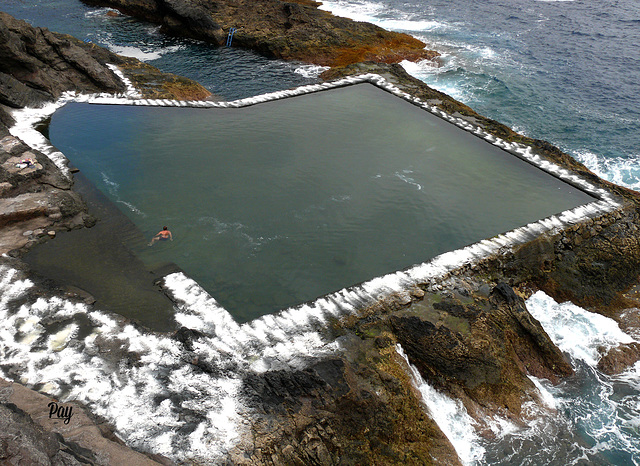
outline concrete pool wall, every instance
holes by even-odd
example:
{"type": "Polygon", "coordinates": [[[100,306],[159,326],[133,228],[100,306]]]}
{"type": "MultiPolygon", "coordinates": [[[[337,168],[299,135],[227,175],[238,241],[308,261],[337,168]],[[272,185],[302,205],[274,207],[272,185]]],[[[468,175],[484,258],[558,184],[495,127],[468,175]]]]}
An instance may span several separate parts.
{"type": "MultiPolygon", "coordinates": [[[[229,102],[149,100],[132,99],[128,97],[97,96],[67,97],[71,99],[101,104],[125,105],[236,108],[361,83],[370,83],[432,113],[481,138],[573,186],[594,196],[597,200],[491,238],[480,241],[467,247],[442,254],[428,261],[397,272],[385,275],[325,296],[309,303],[299,305],[278,314],[264,316],[249,323],[252,328],[271,326],[280,320],[295,321],[298,326],[304,322],[342,315],[373,304],[392,295],[398,295],[409,301],[418,284],[432,283],[459,268],[471,265],[537,238],[542,234],[560,231],[576,224],[611,211],[620,206],[619,200],[605,190],[597,187],[567,170],[547,161],[532,152],[530,147],[501,140],[461,116],[453,116],[400,90],[377,75],[368,74],[310,86],[229,102]]],[[[178,324],[220,335],[237,332],[239,328],[232,317],[194,281],[179,273],[166,276],[164,280],[165,286],[180,305],[175,317],[178,324]]],[[[50,155],[61,166],[66,166],[66,159],[52,147],[44,147],[48,142],[40,141],[37,148],[50,155]]],[[[24,137],[25,125],[18,135],[29,142],[38,137],[24,137]]],[[[281,322],[276,327],[289,326],[281,322]]]]}

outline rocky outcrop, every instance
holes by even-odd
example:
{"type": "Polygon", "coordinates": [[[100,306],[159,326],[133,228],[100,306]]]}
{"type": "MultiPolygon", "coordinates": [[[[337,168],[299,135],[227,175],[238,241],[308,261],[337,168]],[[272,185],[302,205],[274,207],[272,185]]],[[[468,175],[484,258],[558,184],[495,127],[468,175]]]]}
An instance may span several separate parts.
{"type": "Polygon", "coordinates": [[[606,374],[611,375],[619,374],[633,366],[636,362],[640,361],[640,343],[633,342],[628,344],[622,344],[609,350],[600,360],[597,366],[599,370],[606,374]]]}
{"type": "Polygon", "coordinates": [[[520,414],[523,401],[527,400],[534,387],[528,376],[543,377],[555,382],[573,373],[572,368],[538,322],[527,311],[523,298],[515,294],[512,288],[500,282],[487,298],[471,293],[461,299],[445,296],[439,301],[428,295],[426,299],[411,306],[407,313],[390,316],[389,322],[398,341],[424,377],[436,387],[463,399],[467,399],[491,412],[511,416],[520,414]]]}
{"type": "Polygon", "coordinates": [[[256,465],[277,464],[429,464],[456,465],[461,464],[453,447],[423,406],[419,394],[412,385],[404,361],[397,353],[390,337],[364,340],[352,334],[343,341],[347,349],[344,353],[324,359],[318,359],[303,370],[270,371],[262,374],[247,374],[243,390],[246,404],[252,407],[250,436],[242,441],[230,456],[234,464],[256,465]]]}
{"type": "Polygon", "coordinates": [[[104,49],[96,48],[90,53],[91,44],[86,44],[72,37],[54,33],[42,28],[35,28],[23,21],[16,19],[5,13],[0,13],[0,103],[15,108],[38,106],[41,102],[54,100],[66,91],[97,92],[117,93],[126,91],[124,83],[108,68],[104,66],[111,54],[104,49]]]}
{"type": "Polygon", "coordinates": [[[141,466],[167,465],[171,463],[165,458],[158,456],[152,458],[132,450],[119,441],[112,431],[105,423],[95,419],[76,403],[66,403],[63,408],[70,420],[52,413],[51,409],[57,401],[28,389],[20,385],[0,379],[0,463],[5,464],[22,464],[99,465],[128,464],[141,466]]]}
{"type": "Polygon", "coordinates": [[[122,57],[94,44],[81,41],[71,36],[52,32],[44,28],[34,27],[5,13],[0,12],[0,104],[11,108],[36,107],[44,102],[56,100],[64,92],[73,91],[81,93],[124,93],[127,87],[107,64],[117,65],[137,83],[139,91],[149,90],[148,97],[203,99],[212,94],[193,81],[159,71],[134,59],[122,57]],[[175,95],[171,90],[180,90],[175,95]]]}
{"type": "Polygon", "coordinates": [[[318,8],[320,3],[310,0],[297,0],[289,2],[277,0],[170,0],[83,0],[87,4],[113,7],[126,14],[162,25],[165,32],[204,40],[219,45],[225,45],[230,28],[236,28],[232,41],[233,45],[251,49],[269,57],[301,61],[328,66],[346,65],[366,60],[389,63],[395,63],[405,60],[432,59],[439,55],[435,52],[424,50],[425,44],[409,35],[388,31],[369,23],[358,22],[335,16],[318,8]]]}
{"type": "Polygon", "coordinates": [[[64,176],[47,156],[30,148],[20,140],[0,130],[0,135],[5,134],[0,140],[0,253],[5,253],[34,244],[41,238],[46,237],[51,228],[58,229],[70,229],[92,223],[94,220],[86,214],[84,204],[79,195],[72,191],[72,181],[64,176]]]}

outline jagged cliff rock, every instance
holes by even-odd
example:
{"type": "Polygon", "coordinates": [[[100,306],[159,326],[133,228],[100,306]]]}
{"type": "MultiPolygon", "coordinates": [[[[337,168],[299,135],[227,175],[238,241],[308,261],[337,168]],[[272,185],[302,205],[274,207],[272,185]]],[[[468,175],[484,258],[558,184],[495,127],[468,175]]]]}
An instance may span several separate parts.
{"type": "Polygon", "coordinates": [[[5,13],[0,12],[0,103],[11,108],[34,107],[48,101],[55,101],[63,92],[72,91],[83,93],[122,93],[126,91],[125,83],[105,64],[116,64],[138,84],[148,84],[138,87],[142,92],[149,91],[146,95],[152,97],[203,99],[211,95],[206,89],[191,80],[164,73],[135,59],[122,57],[94,44],[84,42],[71,36],[52,32],[45,28],[34,27],[5,13]]]}
{"type": "Polygon", "coordinates": [[[219,45],[225,45],[230,28],[236,28],[232,42],[234,46],[249,48],[269,57],[298,60],[321,65],[333,66],[350,64],[366,60],[389,63],[396,63],[404,59],[414,60],[435,58],[439,54],[424,49],[425,44],[409,35],[387,31],[375,25],[334,16],[328,12],[318,9],[319,3],[312,0],[298,0],[290,2],[275,0],[82,0],[87,4],[113,7],[126,14],[162,25],[165,31],[173,34],[200,39],[219,45]]]}
{"type": "Polygon", "coordinates": [[[113,55],[106,50],[83,42],[69,36],[53,33],[43,28],[35,28],[23,21],[16,19],[5,13],[0,13],[0,103],[16,108],[36,106],[44,101],[52,101],[66,91],[123,93],[126,89],[123,82],[108,68],[103,65],[113,55]]]}
{"type": "Polygon", "coordinates": [[[459,299],[447,297],[431,302],[428,296],[423,302],[414,304],[405,315],[393,315],[388,319],[398,341],[424,377],[438,388],[463,399],[467,398],[491,411],[508,415],[520,415],[522,403],[535,388],[527,375],[546,378],[554,382],[573,373],[572,368],[538,322],[527,311],[523,298],[515,294],[512,288],[500,282],[487,298],[472,295],[459,299]]]}

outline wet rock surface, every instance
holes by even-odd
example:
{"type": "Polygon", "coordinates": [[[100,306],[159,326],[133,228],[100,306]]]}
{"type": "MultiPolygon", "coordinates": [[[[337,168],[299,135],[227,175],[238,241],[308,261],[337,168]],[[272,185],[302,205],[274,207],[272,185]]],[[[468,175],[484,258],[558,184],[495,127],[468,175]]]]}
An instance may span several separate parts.
{"type": "Polygon", "coordinates": [[[233,1],[185,0],[160,1],[155,0],[82,0],[87,4],[114,7],[126,14],[162,25],[166,32],[207,41],[219,45],[225,45],[231,28],[235,28],[231,45],[248,48],[270,57],[297,60],[327,66],[345,65],[366,60],[389,63],[397,63],[403,60],[432,59],[439,55],[435,52],[424,50],[425,44],[409,35],[387,31],[375,25],[339,17],[318,9],[319,3],[312,0],[299,0],[288,2],[277,0],[237,0],[233,1]]]}
{"type": "Polygon", "coordinates": [[[492,291],[488,299],[472,296],[463,301],[457,298],[443,297],[440,301],[416,303],[407,310],[405,315],[393,315],[388,319],[398,341],[424,377],[436,387],[450,393],[466,398],[496,413],[506,410],[507,415],[519,415],[523,401],[528,399],[528,393],[534,391],[534,387],[527,375],[546,378],[554,382],[573,373],[572,368],[538,322],[527,311],[523,298],[516,295],[512,288],[500,282],[492,291]]]}
{"type": "Polygon", "coordinates": [[[56,412],[52,417],[50,403],[58,404],[55,400],[27,389],[17,384],[0,379],[0,463],[5,464],[15,464],[106,465],[117,464],[146,465],[171,464],[167,459],[157,456],[153,459],[130,449],[117,439],[108,425],[103,421],[93,418],[78,403],[66,403],[64,407],[65,413],[69,415],[69,421],[58,417],[56,412]]]}
{"type": "Polygon", "coordinates": [[[634,342],[627,344],[622,344],[609,350],[600,360],[597,366],[599,370],[606,374],[611,375],[619,374],[632,367],[636,362],[640,361],[640,343],[634,342]]]}
{"type": "Polygon", "coordinates": [[[251,434],[232,451],[230,457],[234,464],[435,464],[457,465],[461,464],[451,444],[422,406],[419,396],[412,386],[402,360],[389,340],[383,345],[376,345],[374,341],[351,337],[343,343],[348,347],[346,353],[311,362],[304,370],[269,371],[261,374],[248,374],[244,381],[243,391],[246,402],[251,408],[251,434]]]}

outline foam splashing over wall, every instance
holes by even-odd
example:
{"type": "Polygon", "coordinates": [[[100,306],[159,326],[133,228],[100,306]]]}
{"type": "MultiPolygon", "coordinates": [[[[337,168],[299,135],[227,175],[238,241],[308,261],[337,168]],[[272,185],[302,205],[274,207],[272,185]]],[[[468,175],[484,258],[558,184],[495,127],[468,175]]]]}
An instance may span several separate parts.
{"type": "Polygon", "coordinates": [[[455,400],[436,390],[425,381],[415,366],[410,363],[401,346],[397,344],[396,349],[398,353],[406,362],[409,368],[413,384],[420,392],[424,403],[431,416],[452,444],[462,463],[466,465],[474,464],[482,460],[485,450],[480,444],[480,440],[474,428],[475,422],[467,412],[460,400],[455,400]]]}

